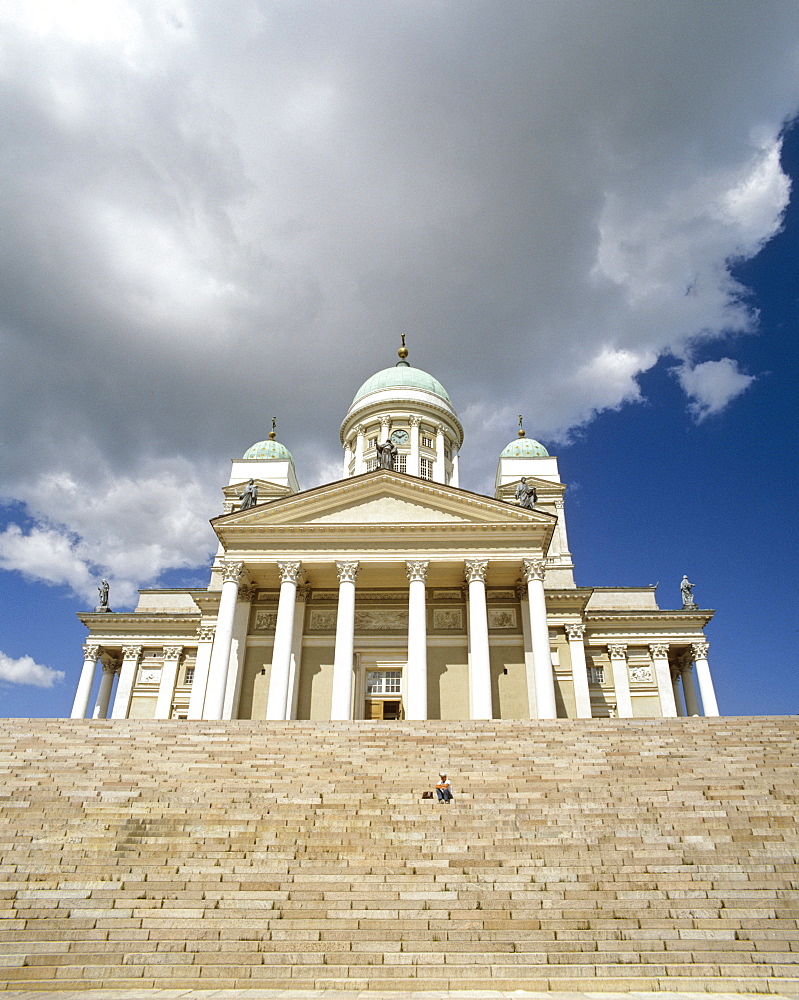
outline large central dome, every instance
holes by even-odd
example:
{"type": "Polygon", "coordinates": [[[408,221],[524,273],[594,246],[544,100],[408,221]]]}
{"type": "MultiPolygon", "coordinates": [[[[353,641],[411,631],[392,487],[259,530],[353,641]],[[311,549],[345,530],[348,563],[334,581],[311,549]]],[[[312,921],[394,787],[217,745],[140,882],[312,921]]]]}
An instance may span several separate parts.
{"type": "Polygon", "coordinates": [[[404,390],[409,388],[425,390],[439,397],[451,406],[450,397],[440,382],[427,372],[411,366],[406,363],[401,362],[396,365],[377,372],[364,382],[353,398],[353,405],[371,393],[382,390],[393,389],[404,390]]]}

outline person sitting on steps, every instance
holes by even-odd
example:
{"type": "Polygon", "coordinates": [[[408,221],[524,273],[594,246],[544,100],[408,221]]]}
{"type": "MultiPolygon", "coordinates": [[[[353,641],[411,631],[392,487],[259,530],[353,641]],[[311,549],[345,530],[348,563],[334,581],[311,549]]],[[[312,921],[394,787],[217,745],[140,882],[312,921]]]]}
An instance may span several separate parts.
{"type": "Polygon", "coordinates": [[[439,802],[444,802],[448,804],[453,798],[452,787],[451,783],[447,778],[446,772],[440,772],[439,781],[436,786],[437,794],[439,802]]]}

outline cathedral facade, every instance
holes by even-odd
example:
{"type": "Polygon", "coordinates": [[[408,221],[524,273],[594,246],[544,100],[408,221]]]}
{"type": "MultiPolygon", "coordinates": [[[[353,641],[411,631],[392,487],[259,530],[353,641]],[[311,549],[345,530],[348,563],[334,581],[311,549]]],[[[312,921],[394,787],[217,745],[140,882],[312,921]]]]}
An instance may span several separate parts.
{"type": "Polygon", "coordinates": [[[222,514],[211,521],[219,541],[207,589],[142,590],[135,611],[115,614],[104,607],[78,616],[89,631],[72,717],[184,719],[439,720],[532,719],[718,715],[703,630],[713,615],[684,600],[682,609],[659,609],[654,588],[576,587],[557,459],[522,431],[499,455],[494,496],[478,495],[460,487],[458,459],[464,432],[447,392],[434,377],[408,364],[403,346],[398,364],[375,374],[358,389],[341,426],[342,479],[308,490],[300,490],[291,453],[271,435],[233,462],[222,514]]]}

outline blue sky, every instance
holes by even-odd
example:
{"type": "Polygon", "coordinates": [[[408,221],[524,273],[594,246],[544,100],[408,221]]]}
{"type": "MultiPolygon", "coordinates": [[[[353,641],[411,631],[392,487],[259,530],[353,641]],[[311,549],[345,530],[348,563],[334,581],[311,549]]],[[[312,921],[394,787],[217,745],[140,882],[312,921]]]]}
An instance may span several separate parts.
{"type": "Polygon", "coordinates": [[[799,9],[792,4],[692,3],[524,2],[442,2],[354,2],[243,0],[236,10],[184,0],[19,0],[0,11],[0,120],[9,153],[0,163],[0,364],[4,373],[0,407],[0,715],[68,715],[81,663],[84,632],[74,613],[93,606],[100,577],[110,578],[112,607],[130,608],[138,586],[203,586],[229,463],[268,432],[273,414],[305,488],[339,476],[338,424],[360,382],[394,360],[399,333],[406,332],[413,362],[443,382],[463,420],[462,484],[489,493],[498,452],[515,436],[516,417],[560,459],[578,585],[659,585],[660,606],[677,607],[679,579],[687,572],[701,606],[717,609],[708,631],[712,669],[723,714],[797,713],[796,590],[798,128],[785,128],[799,113],[799,9]]]}

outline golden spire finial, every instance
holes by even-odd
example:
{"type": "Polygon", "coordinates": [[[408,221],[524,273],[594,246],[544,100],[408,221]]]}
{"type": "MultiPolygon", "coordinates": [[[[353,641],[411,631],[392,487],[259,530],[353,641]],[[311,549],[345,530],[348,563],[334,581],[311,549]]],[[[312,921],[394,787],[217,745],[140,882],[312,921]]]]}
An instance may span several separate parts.
{"type": "Polygon", "coordinates": [[[519,415],[519,425],[518,434],[519,438],[525,438],[525,432],[522,425],[523,423],[523,419],[522,415],[519,415]]]}
{"type": "Polygon", "coordinates": [[[403,362],[407,357],[409,352],[405,344],[405,335],[404,332],[401,336],[402,345],[398,351],[398,355],[403,362]]]}
{"type": "Polygon", "coordinates": [[[274,441],[276,438],[276,419],[273,415],[272,420],[272,428],[269,434],[269,439],[274,441]]]}

